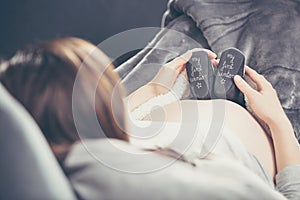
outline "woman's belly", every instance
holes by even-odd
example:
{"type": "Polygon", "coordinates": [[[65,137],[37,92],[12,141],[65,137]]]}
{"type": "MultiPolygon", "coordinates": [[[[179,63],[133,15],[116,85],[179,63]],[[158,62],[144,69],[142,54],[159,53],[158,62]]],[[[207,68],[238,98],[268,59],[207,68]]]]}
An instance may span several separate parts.
{"type": "Polygon", "coordinates": [[[204,137],[205,145],[207,151],[213,151],[218,140],[222,135],[229,131],[231,135],[233,135],[243,144],[247,151],[256,156],[264,168],[266,169],[270,176],[274,178],[276,170],[275,165],[274,151],[271,139],[253,117],[249,113],[249,112],[240,106],[232,102],[225,100],[183,100],[185,101],[176,102],[161,108],[155,109],[148,118],[152,121],[175,122],[181,124],[184,126],[189,126],[187,137],[191,137],[191,132],[199,133],[199,129],[207,135],[204,137]]]}

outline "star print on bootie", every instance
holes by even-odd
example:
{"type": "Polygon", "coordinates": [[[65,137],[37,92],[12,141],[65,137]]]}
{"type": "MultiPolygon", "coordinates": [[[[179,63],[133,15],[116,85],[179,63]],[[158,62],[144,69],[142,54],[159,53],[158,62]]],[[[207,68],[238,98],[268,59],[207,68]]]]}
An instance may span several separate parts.
{"type": "Polygon", "coordinates": [[[237,103],[243,106],[245,105],[244,96],[236,86],[233,80],[234,75],[239,75],[244,78],[245,74],[245,58],[242,52],[239,50],[235,48],[229,48],[224,51],[221,55],[220,61],[218,66],[214,82],[214,94],[213,98],[216,99],[226,99],[237,103]]]}
{"type": "Polygon", "coordinates": [[[211,92],[213,80],[213,67],[209,57],[208,56],[207,52],[203,51],[204,50],[201,50],[193,52],[192,56],[189,61],[186,65],[186,67],[188,78],[190,84],[190,88],[192,96],[197,99],[211,99],[211,92]]]}

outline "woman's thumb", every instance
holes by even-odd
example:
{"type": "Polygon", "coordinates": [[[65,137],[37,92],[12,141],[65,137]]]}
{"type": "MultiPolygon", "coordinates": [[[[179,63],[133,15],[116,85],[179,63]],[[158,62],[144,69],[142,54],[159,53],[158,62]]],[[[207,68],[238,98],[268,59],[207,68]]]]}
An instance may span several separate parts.
{"type": "Polygon", "coordinates": [[[235,76],[234,77],[234,81],[239,90],[247,97],[254,95],[256,92],[241,76],[237,75],[235,76]]]}

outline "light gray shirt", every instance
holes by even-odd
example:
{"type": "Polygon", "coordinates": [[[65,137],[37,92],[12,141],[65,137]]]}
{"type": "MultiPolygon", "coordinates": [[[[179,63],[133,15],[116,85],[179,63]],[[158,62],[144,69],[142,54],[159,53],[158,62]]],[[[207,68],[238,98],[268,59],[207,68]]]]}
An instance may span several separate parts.
{"type": "Polygon", "coordinates": [[[85,140],[74,145],[65,160],[64,165],[65,170],[75,191],[80,199],[181,199],[200,199],[215,200],[219,199],[228,200],[252,199],[269,200],[285,199],[296,200],[300,200],[300,166],[288,166],[276,175],[276,187],[270,180],[262,167],[255,157],[249,154],[245,158],[240,160],[227,158],[217,156],[210,159],[198,159],[194,160],[194,165],[174,158],[156,153],[143,150],[129,143],[123,141],[110,139],[95,139],[91,140],[85,140]]]}

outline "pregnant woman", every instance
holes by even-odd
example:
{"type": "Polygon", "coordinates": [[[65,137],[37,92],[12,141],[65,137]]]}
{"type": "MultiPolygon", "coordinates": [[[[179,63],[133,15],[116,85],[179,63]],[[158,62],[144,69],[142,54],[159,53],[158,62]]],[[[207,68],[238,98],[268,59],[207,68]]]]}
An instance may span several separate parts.
{"type": "MultiPolygon", "coordinates": [[[[274,89],[263,77],[247,66],[246,73],[257,86],[256,91],[238,76],[234,77],[235,84],[248,99],[249,105],[255,114],[269,126],[271,133],[272,139],[268,136],[252,116],[243,108],[236,104],[225,100],[185,101],[176,102],[165,107],[165,119],[166,123],[178,122],[182,123],[191,122],[195,124],[199,121],[204,129],[214,123],[212,115],[218,115],[219,110],[213,109],[221,104],[225,110],[222,120],[222,130],[229,134],[222,136],[208,156],[201,158],[194,157],[191,159],[182,157],[171,165],[163,169],[148,173],[133,174],[107,166],[96,159],[97,155],[105,156],[107,162],[113,163],[121,169],[133,169],[146,168],[154,164],[164,163],[180,153],[170,147],[159,148],[150,150],[135,145],[130,127],[126,125],[129,121],[129,115],[123,104],[123,86],[118,84],[119,78],[113,71],[113,67],[107,57],[95,46],[85,41],[75,38],[66,38],[45,43],[17,53],[9,60],[1,63],[1,82],[30,112],[42,130],[56,156],[69,179],[79,199],[221,199],[300,199],[300,150],[291,125],[282,109],[274,89]],[[74,114],[72,108],[72,94],[75,81],[81,89],[80,100],[80,110],[82,115],[89,111],[90,107],[94,108],[99,122],[104,133],[103,137],[81,140],[74,119],[74,114]],[[127,154],[111,149],[107,141],[111,142],[133,153],[127,154]],[[180,113],[185,112],[191,112],[195,107],[200,111],[196,119],[180,113]],[[133,156],[133,154],[144,154],[151,152],[147,159],[133,156]],[[94,92],[95,105],[88,96],[88,92],[94,92]],[[91,83],[96,80],[98,84],[95,91],[91,83]],[[85,69],[78,78],[78,73],[81,67],[85,69]],[[102,74],[101,78],[97,77],[99,70],[102,74]],[[118,106],[112,109],[112,102],[118,106]],[[276,174],[275,183],[272,181],[276,174]],[[93,155],[88,151],[92,149],[93,155]]],[[[185,66],[191,56],[190,51],[183,55],[164,65],[152,81],[139,89],[125,100],[129,111],[133,110],[155,96],[167,93],[173,86],[179,76],[185,76],[185,66]]],[[[206,51],[214,64],[218,63],[214,53],[206,51]]],[[[160,114],[154,111],[151,115],[153,120],[160,120],[160,114]]],[[[174,130],[166,127],[163,131],[168,134],[174,130]]],[[[89,124],[88,120],[84,131],[88,132],[89,124]]]]}

